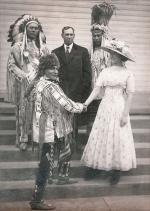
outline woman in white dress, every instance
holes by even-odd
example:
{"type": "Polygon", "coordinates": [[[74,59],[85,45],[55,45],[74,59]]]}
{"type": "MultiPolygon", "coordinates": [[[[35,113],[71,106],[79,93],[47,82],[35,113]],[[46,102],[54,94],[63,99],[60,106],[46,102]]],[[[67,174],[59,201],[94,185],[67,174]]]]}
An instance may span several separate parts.
{"type": "Polygon", "coordinates": [[[125,66],[125,61],[133,61],[130,50],[123,42],[116,40],[111,40],[106,43],[103,49],[110,53],[111,67],[104,69],[100,74],[97,80],[96,86],[88,98],[83,105],[87,106],[95,99],[102,89],[104,89],[104,94],[95,119],[89,138],[84,150],[81,160],[84,162],[85,166],[95,169],[102,170],[111,171],[110,183],[115,184],[119,182],[120,176],[121,171],[127,171],[133,168],[136,168],[136,159],[135,150],[132,131],[131,128],[129,116],[129,111],[133,93],[134,91],[134,76],[125,66]]]}

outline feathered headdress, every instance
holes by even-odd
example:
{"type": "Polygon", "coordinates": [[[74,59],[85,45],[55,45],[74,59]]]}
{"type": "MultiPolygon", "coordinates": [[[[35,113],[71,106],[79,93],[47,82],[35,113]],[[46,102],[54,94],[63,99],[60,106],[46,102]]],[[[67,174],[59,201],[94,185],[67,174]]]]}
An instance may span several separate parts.
{"type": "Polygon", "coordinates": [[[91,18],[91,24],[97,24],[107,26],[113,14],[116,9],[116,8],[113,4],[109,3],[107,2],[109,1],[104,1],[103,3],[94,5],[92,9],[91,18]]]}
{"type": "Polygon", "coordinates": [[[12,43],[12,46],[15,42],[22,41],[23,37],[24,32],[25,34],[26,27],[30,22],[34,22],[37,23],[40,31],[41,32],[43,33],[42,27],[38,19],[35,17],[31,15],[25,14],[24,14],[20,17],[11,25],[10,26],[8,34],[8,39],[7,41],[12,43]]]}
{"type": "Polygon", "coordinates": [[[43,46],[45,46],[42,44],[46,43],[46,38],[43,32],[42,26],[37,18],[33,16],[28,14],[25,14],[20,17],[11,25],[10,26],[8,34],[8,40],[6,41],[11,42],[12,47],[17,42],[21,43],[21,62],[23,65],[23,56],[26,57],[28,56],[28,51],[27,34],[26,29],[29,24],[32,23],[36,23],[38,25],[39,29],[39,33],[38,40],[40,53],[42,53],[43,46]]]}
{"type": "MultiPolygon", "coordinates": [[[[100,31],[102,32],[101,41],[101,46],[103,46],[105,44],[106,40],[112,39],[112,36],[109,30],[108,25],[109,22],[116,8],[112,3],[111,5],[111,1],[106,1],[106,0],[102,2],[102,3],[94,5],[92,8],[91,17],[91,30],[92,34],[100,31]]],[[[94,87],[99,73],[101,70],[109,65],[109,54],[105,51],[101,50],[100,52],[99,50],[99,55],[97,59],[98,60],[97,62],[99,66],[98,68],[93,65],[92,67],[93,81],[93,87],[94,87]]],[[[93,61],[94,55],[94,43],[92,40],[91,51],[90,50],[91,58],[91,62],[93,61]]]]}
{"type": "Polygon", "coordinates": [[[91,31],[100,30],[101,30],[105,33],[103,34],[108,34],[108,24],[113,14],[116,9],[116,7],[112,4],[111,4],[109,0],[109,2],[105,0],[103,3],[94,5],[92,8],[91,19],[91,31]]]}

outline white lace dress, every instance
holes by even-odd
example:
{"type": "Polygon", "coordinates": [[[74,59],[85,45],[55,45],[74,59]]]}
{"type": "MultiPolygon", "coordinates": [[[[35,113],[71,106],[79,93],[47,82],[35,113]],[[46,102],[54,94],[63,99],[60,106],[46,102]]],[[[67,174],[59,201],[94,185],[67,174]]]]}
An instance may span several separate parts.
{"type": "Polygon", "coordinates": [[[132,131],[131,128],[129,115],[128,118],[128,123],[124,127],[120,127],[120,121],[123,111],[125,103],[125,93],[134,92],[134,79],[133,74],[124,67],[120,68],[120,67],[113,66],[102,71],[99,76],[96,85],[105,88],[104,96],[100,104],[93,126],[87,143],[84,150],[81,160],[86,166],[91,167],[95,169],[108,170],[116,169],[124,171],[127,171],[133,168],[136,168],[136,161],[135,150],[132,131]]]}

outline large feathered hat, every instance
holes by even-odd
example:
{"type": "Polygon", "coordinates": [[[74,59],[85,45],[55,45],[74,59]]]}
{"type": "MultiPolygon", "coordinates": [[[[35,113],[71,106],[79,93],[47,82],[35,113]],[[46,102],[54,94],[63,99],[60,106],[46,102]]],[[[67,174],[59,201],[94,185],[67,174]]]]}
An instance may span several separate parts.
{"type": "Polygon", "coordinates": [[[120,40],[116,39],[111,39],[113,40],[108,40],[105,42],[105,46],[103,46],[100,48],[110,53],[113,53],[114,52],[120,55],[125,61],[127,60],[134,61],[134,57],[128,45],[124,42],[120,40]]]}

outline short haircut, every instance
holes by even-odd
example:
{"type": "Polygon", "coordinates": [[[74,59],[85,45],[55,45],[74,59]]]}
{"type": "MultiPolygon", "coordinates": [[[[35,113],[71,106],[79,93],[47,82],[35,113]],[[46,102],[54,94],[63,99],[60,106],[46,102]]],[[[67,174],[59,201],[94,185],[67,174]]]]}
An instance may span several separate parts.
{"type": "Polygon", "coordinates": [[[66,26],[62,28],[62,34],[63,34],[65,30],[72,29],[74,34],[75,30],[73,27],[69,26],[66,26]]]}

